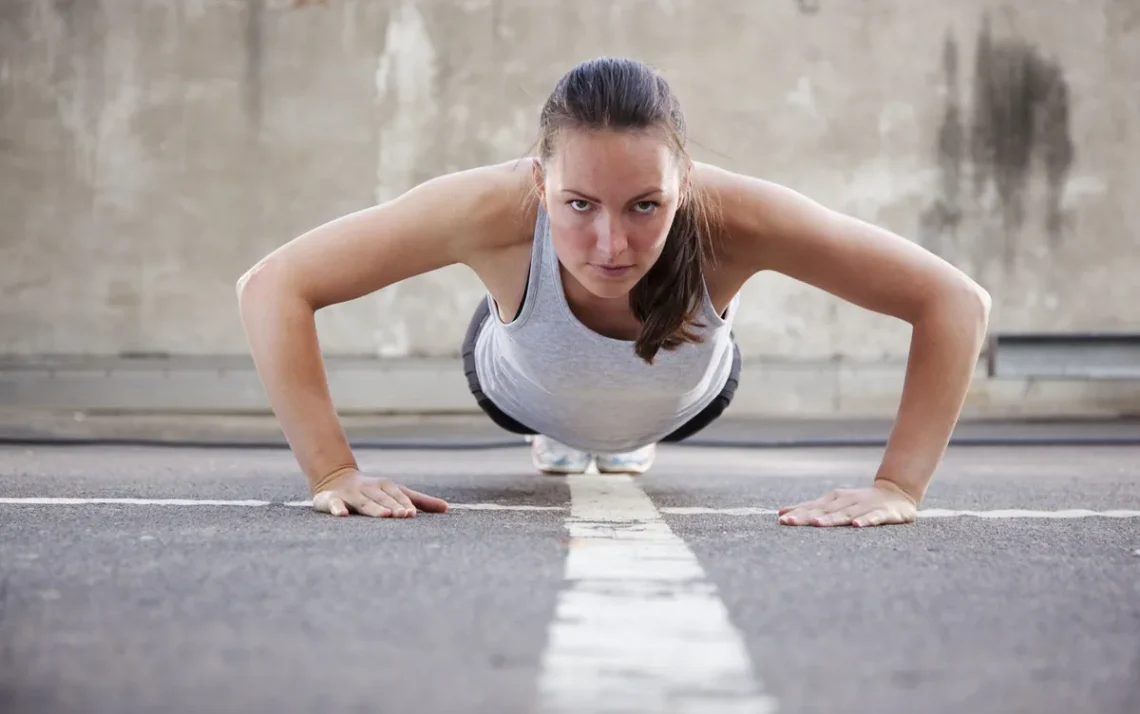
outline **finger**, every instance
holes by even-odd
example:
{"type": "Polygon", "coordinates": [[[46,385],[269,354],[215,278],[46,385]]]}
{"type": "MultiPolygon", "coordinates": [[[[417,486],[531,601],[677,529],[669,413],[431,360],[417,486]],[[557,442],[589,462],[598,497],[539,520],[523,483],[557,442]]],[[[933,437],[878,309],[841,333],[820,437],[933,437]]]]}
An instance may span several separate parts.
{"type": "Polygon", "coordinates": [[[857,504],[834,512],[826,514],[814,520],[811,525],[826,527],[842,526],[850,524],[852,520],[866,511],[866,508],[857,504]]]}
{"type": "Polygon", "coordinates": [[[882,509],[877,509],[853,519],[852,526],[857,527],[867,527],[880,525],[884,522],[886,515],[882,509]]]}
{"type": "Polygon", "coordinates": [[[808,511],[806,517],[810,525],[823,526],[844,525],[850,522],[853,510],[859,509],[859,498],[854,495],[842,494],[823,506],[808,511]]]}
{"type": "Polygon", "coordinates": [[[370,498],[368,494],[363,492],[350,502],[356,512],[366,516],[382,518],[391,517],[392,513],[391,509],[370,498]]]}
{"type": "Polygon", "coordinates": [[[397,518],[406,517],[407,513],[407,509],[389,492],[385,488],[383,484],[365,486],[362,491],[367,497],[390,511],[392,516],[397,518]]]}
{"type": "Polygon", "coordinates": [[[801,511],[805,512],[811,509],[820,507],[825,503],[823,498],[804,502],[790,506],[785,507],[780,509],[778,514],[781,515],[797,511],[801,511]]]}
{"type": "Polygon", "coordinates": [[[832,503],[832,510],[840,510],[848,508],[861,506],[868,502],[867,496],[865,492],[852,492],[843,494],[832,503]]]}
{"type": "Polygon", "coordinates": [[[397,505],[393,512],[394,517],[413,517],[416,511],[415,507],[407,495],[400,490],[399,486],[391,482],[385,482],[381,487],[384,493],[390,497],[397,505]]]}
{"type": "Polygon", "coordinates": [[[796,509],[805,509],[820,508],[841,498],[844,494],[838,490],[834,490],[817,499],[807,501],[780,509],[779,515],[783,515],[796,509]]]}
{"type": "Polygon", "coordinates": [[[821,513],[816,509],[801,507],[797,508],[780,517],[780,523],[787,525],[808,525],[814,514],[821,513]]]}
{"type": "Polygon", "coordinates": [[[915,521],[915,513],[911,511],[888,507],[881,507],[868,514],[859,517],[853,520],[852,525],[859,527],[909,523],[915,521]]]}
{"type": "Polygon", "coordinates": [[[409,498],[412,503],[421,510],[428,512],[444,513],[448,511],[449,506],[447,502],[439,498],[427,495],[403,486],[399,487],[409,498]]]}
{"type": "Polygon", "coordinates": [[[813,501],[807,503],[798,505],[793,507],[784,514],[780,516],[780,522],[789,525],[806,525],[812,513],[817,507],[813,501]]]}
{"type": "Polygon", "coordinates": [[[851,515],[858,515],[867,510],[857,496],[846,496],[832,501],[821,508],[817,509],[818,515],[814,516],[818,519],[839,522],[835,519],[848,520],[851,515]]]}
{"type": "Polygon", "coordinates": [[[313,499],[313,507],[315,511],[329,513],[335,516],[345,516],[349,515],[349,511],[343,500],[329,491],[324,491],[315,495],[313,499]]]}
{"type": "Polygon", "coordinates": [[[378,505],[388,511],[388,515],[395,517],[401,517],[396,514],[402,513],[404,509],[396,500],[379,486],[366,486],[361,489],[364,498],[378,505]]]}
{"type": "Polygon", "coordinates": [[[809,524],[817,524],[821,522],[831,514],[826,513],[823,508],[815,508],[808,511],[805,517],[809,524]]]}

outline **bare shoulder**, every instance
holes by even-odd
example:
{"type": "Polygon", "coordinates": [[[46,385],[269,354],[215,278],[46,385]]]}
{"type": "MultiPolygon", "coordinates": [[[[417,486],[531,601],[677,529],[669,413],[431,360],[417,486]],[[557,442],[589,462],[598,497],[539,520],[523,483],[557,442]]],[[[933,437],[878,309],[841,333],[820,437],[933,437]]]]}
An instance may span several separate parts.
{"type": "Polygon", "coordinates": [[[453,245],[455,262],[469,264],[485,255],[531,241],[538,203],[533,192],[532,159],[528,157],[463,170],[441,176],[409,191],[409,198],[417,191],[426,194],[422,208],[456,229],[453,245]]]}
{"type": "MultiPolygon", "coordinates": [[[[813,261],[829,253],[850,248],[853,228],[878,232],[881,241],[887,232],[867,225],[828,207],[801,192],[767,179],[732,171],[710,164],[695,164],[693,170],[694,182],[698,182],[714,207],[721,233],[715,244],[722,257],[753,272],[768,270],[786,271],[789,262],[813,261]]],[[[898,245],[896,236],[885,241],[898,245]]]]}
{"type": "Polygon", "coordinates": [[[238,286],[247,285],[256,276],[258,282],[273,282],[303,297],[313,308],[349,301],[411,277],[454,264],[483,267],[512,246],[526,245],[531,240],[537,203],[532,198],[532,159],[521,159],[457,171],[426,180],[390,200],[336,218],[310,230],[276,249],[243,275],[238,286]]]}
{"type": "Polygon", "coordinates": [[[474,201],[470,207],[473,218],[482,231],[481,241],[475,248],[494,250],[531,242],[538,208],[538,201],[534,189],[532,170],[533,161],[530,157],[480,167],[472,172],[469,180],[481,184],[483,188],[473,190],[474,201]]]}
{"type": "Polygon", "coordinates": [[[741,251],[753,254],[765,244],[792,230],[795,223],[812,214],[817,219],[827,213],[825,209],[806,197],[774,182],[758,177],[732,171],[713,164],[694,162],[693,179],[711,201],[721,230],[718,246],[722,250],[739,255],[741,251]]]}
{"type": "Polygon", "coordinates": [[[711,199],[722,231],[715,244],[720,257],[736,275],[750,275],[763,271],[774,271],[813,286],[861,306],[907,320],[913,319],[932,298],[952,293],[983,297],[985,292],[957,268],[908,239],[887,229],[829,207],[791,188],[763,179],[736,173],[708,164],[693,164],[693,179],[711,199]]]}

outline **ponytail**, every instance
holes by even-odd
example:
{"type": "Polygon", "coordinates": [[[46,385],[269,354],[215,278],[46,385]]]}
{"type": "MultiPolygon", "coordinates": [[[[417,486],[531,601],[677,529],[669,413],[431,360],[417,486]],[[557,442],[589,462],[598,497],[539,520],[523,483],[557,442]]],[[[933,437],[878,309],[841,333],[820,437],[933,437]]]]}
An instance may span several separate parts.
{"type": "Polygon", "coordinates": [[[659,350],[673,351],[685,343],[701,343],[703,338],[696,329],[706,327],[697,318],[705,296],[705,268],[711,259],[712,212],[706,195],[696,185],[691,185],[677,210],[662,253],[652,268],[634,287],[630,295],[631,307],[635,316],[644,326],[635,344],[635,354],[651,365],[659,350]]]}

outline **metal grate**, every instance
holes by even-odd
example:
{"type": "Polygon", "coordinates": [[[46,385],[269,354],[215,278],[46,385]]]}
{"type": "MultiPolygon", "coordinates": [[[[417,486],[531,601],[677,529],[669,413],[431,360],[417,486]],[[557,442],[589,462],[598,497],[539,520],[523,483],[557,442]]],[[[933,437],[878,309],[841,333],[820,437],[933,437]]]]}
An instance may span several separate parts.
{"type": "Polygon", "coordinates": [[[1054,334],[1002,334],[991,337],[988,350],[988,375],[997,378],[1037,378],[1067,380],[1140,380],[1140,334],[1116,333],[1058,333],[1054,334]]]}

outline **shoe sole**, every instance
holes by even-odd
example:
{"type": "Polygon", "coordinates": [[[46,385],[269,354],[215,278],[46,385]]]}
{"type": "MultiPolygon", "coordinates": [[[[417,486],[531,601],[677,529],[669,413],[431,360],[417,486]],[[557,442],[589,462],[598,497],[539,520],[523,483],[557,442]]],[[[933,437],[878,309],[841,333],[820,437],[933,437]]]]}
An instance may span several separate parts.
{"type": "Polygon", "coordinates": [[[649,466],[644,469],[598,469],[599,474],[618,475],[624,475],[637,476],[644,475],[649,470],[649,466]]]}
{"type": "Polygon", "coordinates": [[[591,464],[589,463],[580,468],[575,468],[551,466],[542,466],[536,461],[532,461],[534,468],[544,475],[561,476],[585,473],[589,468],[591,464]]]}
{"type": "Polygon", "coordinates": [[[606,468],[600,463],[594,462],[599,473],[605,474],[638,475],[642,475],[650,469],[654,465],[655,461],[651,461],[639,467],[621,467],[617,466],[606,468]]]}

